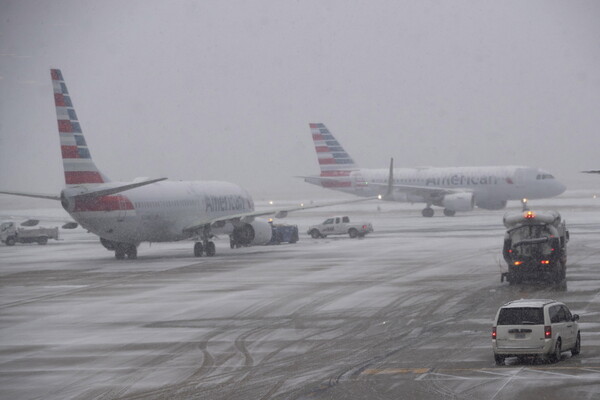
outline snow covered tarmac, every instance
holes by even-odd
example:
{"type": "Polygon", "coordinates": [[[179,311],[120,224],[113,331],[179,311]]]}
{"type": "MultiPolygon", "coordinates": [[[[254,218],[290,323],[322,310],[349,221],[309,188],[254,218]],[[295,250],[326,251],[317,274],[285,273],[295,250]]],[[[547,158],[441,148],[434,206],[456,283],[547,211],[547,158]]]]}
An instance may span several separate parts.
{"type": "Polygon", "coordinates": [[[600,200],[582,195],[534,202],[532,208],[556,209],[565,217],[571,236],[566,284],[557,287],[530,283],[513,287],[500,281],[503,212],[478,211],[447,217],[422,218],[417,206],[384,203],[340,206],[335,209],[293,214],[284,222],[298,224],[302,235],[298,244],[229,250],[228,240],[217,240],[217,257],[194,259],[190,242],[139,246],[139,260],[116,261],[93,237],[82,232],[63,233],[64,240],[43,245],[0,246],[0,397],[18,399],[206,398],[212,399],[481,398],[491,399],[594,398],[600,391],[600,200]],[[512,359],[506,367],[495,367],[490,344],[491,321],[499,305],[520,297],[559,299],[581,316],[582,353],[574,358],[567,351],[559,364],[518,363],[512,359]],[[363,239],[336,238],[310,239],[305,228],[332,214],[344,214],[373,221],[375,232],[363,239]]]}

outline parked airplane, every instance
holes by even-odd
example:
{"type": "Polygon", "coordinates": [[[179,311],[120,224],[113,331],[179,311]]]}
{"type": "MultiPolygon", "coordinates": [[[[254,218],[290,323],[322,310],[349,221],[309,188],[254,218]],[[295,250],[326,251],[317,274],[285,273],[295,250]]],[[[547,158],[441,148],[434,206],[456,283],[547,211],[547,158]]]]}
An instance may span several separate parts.
{"type": "Polygon", "coordinates": [[[110,181],[95,165],[85,140],[69,94],[60,70],[52,68],[51,73],[66,186],[59,196],[31,193],[4,191],[0,193],[59,200],[64,208],[82,227],[99,236],[103,247],[115,252],[116,259],[137,258],[137,246],[142,242],[165,242],[192,239],[196,240],[194,247],[194,256],[200,256],[204,253],[210,257],[216,253],[214,242],[210,240],[217,234],[229,234],[238,244],[263,244],[270,241],[272,232],[270,224],[265,220],[255,219],[260,216],[273,215],[282,217],[295,210],[321,207],[329,205],[315,205],[284,210],[255,211],[253,200],[246,190],[232,183],[219,181],[164,181],[168,178],[139,180],[129,183],[110,181]]]}
{"type": "Polygon", "coordinates": [[[509,200],[536,199],[557,196],[567,189],[549,173],[537,168],[521,166],[455,167],[441,168],[407,168],[393,169],[393,159],[389,170],[381,169],[363,169],[359,167],[325,126],[321,123],[311,123],[310,127],[321,172],[319,176],[304,177],[306,182],[327,188],[361,196],[375,196],[387,191],[384,200],[417,203],[421,202],[427,205],[422,211],[423,217],[431,217],[435,214],[432,205],[443,207],[445,216],[453,216],[456,212],[471,211],[475,206],[485,209],[495,210],[504,208],[509,200]]]}

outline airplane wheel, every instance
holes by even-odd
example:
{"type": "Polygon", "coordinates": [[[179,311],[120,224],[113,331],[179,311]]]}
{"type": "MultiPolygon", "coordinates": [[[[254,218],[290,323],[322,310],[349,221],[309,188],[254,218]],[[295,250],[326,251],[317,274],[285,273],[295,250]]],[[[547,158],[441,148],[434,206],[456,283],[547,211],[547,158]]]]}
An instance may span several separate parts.
{"type": "Polygon", "coordinates": [[[433,216],[434,215],[434,211],[431,207],[427,207],[422,210],[422,216],[424,217],[428,217],[428,218],[433,216]]]}
{"type": "Polygon", "coordinates": [[[115,249],[115,258],[118,260],[123,260],[125,257],[125,253],[124,248],[123,250],[120,246],[115,249]]]}
{"type": "Polygon", "coordinates": [[[137,259],[137,249],[135,245],[131,245],[126,251],[125,254],[126,254],[128,259],[137,259]]]}
{"type": "Polygon", "coordinates": [[[216,250],[214,242],[208,242],[206,246],[206,255],[210,257],[214,256],[216,254],[216,250]]]}
{"type": "Polygon", "coordinates": [[[197,257],[201,257],[204,249],[203,250],[203,246],[201,242],[196,242],[194,246],[194,256],[197,257]]]}
{"type": "Polygon", "coordinates": [[[455,215],[457,211],[445,208],[444,211],[443,211],[445,216],[451,217],[455,215]]]}

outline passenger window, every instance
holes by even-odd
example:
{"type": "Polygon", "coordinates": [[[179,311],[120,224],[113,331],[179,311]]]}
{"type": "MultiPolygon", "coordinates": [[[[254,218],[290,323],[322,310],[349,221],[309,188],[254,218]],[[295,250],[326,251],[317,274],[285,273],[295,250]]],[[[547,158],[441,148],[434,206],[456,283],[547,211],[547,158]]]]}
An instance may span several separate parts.
{"type": "Polygon", "coordinates": [[[558,313],[558,322],[563,322],[567,321],[566,316],[565,309],[564,311],[563,307],[560,307],[558,313]]]}
{"type": "Polygon", "coordinates": [[[340,218],[336,218],[335,221],[336,224],[339,224],[340,222],[340,218]]]}
{"type": "Polygon", "coordinates": [[[559,310],[559,306],[553,306],[549,308],[550,323],[557,323],[560,321],[558,312],[559,310]]]}
{"type": "Polygon", "coordinates": [[[349,217],[343,217],[342,222],[347,223],[349,223],[349,217]]]}
{"type": "Polygon", "coordinates": [[[323,224],[332,224],[333,222],[333,218],[332,218],[325,220],[323,224]]]}

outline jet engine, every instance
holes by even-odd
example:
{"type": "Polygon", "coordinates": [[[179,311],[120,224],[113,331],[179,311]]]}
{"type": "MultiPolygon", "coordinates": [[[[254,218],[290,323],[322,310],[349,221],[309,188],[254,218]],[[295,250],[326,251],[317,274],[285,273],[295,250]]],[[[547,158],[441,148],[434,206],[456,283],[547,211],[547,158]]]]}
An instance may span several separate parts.
{"type": "Polygon", "coordinates": [[[478,207],[483,209],[492,210],[498,210],[503,209],[507,206],[507,201],[505,200],[487,199],[482,199],[476,198],[475,202],[477,206],[478,207]]]}
{"type": "Polygon", "coordinates": [[[244,223],[235,227],[231,235],[231,241],[232,247],[235,245],[241,245],[245,246],[250,245],[262,245],[268,243],[272,237],[272,231],[271,224],[263,220],[255,220],[250,223],[244,223]]]}
{"type": "Polygon", "coordinates": [[[441,205],[447,209],[460,212],[470,211],[474,208],[475,200],[473,194],[474,193],[467,192],[463,193],[448,194],[441,200],[441,205]]]}

